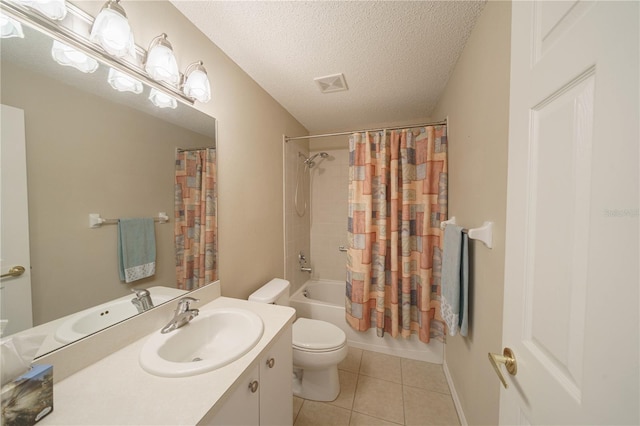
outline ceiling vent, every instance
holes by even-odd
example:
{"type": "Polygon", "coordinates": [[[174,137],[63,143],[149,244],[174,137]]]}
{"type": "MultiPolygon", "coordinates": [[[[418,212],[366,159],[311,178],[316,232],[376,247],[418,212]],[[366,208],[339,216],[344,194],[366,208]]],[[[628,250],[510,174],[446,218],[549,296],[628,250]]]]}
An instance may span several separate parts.
{"type": "Polygon", "coordinates": [[[322,93],[328,93],[348,90],[348,88],[343,74],[342,73],[321,77],[315,78],[314,80],[318,85],[322,93]]]}

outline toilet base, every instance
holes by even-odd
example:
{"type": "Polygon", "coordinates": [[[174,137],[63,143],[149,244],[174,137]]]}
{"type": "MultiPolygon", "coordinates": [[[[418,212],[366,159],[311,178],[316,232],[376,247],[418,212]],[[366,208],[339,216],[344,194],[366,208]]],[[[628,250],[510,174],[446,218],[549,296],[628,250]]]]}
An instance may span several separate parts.
{"type": "Polygon", "coordinates": [[[340,386],[337,365],[329,367],[315,370],[298,368],[294,366],[293,381],[293,394],[301,398],[316,401],[334,401],[338,396],[340,392],[340,386]]]}

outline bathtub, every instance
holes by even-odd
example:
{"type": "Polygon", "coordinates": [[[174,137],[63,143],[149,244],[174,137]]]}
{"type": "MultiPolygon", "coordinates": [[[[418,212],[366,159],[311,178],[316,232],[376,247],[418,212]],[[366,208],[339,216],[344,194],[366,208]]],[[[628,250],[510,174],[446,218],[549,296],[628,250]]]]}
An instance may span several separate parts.
{"type": "Polygon", "coordinates": [[[443,360],[443,343],[432,339],[429,345],[419,341],[418,337],[413,335],[407,340],[400,337],[396,339],[387,334],[382,338],[377,337],[375,328],[364,332],[354,331],[345,320],[345,282],[328,280],[312,280],[307,282],[290,297],[290,306],[296,309],[297,316],[301,317],[321,320],[329,322],[341,328],[346,334],[349,346],[391,355],[412,359],[442,364],[443,360]]]}

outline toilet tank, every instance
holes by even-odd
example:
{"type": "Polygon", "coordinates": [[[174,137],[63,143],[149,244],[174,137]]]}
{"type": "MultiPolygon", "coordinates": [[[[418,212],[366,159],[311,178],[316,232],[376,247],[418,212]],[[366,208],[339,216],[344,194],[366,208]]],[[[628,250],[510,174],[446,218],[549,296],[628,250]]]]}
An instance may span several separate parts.
{"type": "Polygon", "coordinates": [[[289,306],[289,293],[290,283],[286,280],[278,278],[274,278],[254,292],[249,296],[248,300],[253,302],[273,304],[284,306],[289,306]]]}

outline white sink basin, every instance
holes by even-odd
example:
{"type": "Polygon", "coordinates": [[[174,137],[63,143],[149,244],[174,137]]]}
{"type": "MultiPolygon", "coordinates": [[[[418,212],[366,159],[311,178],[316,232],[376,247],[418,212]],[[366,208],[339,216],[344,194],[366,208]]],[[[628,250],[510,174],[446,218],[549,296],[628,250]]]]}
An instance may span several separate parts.
{"type": "MultiPolygon", "coordinates": [[[[54,336],[55,340],[64,343],[69,343],[101,330],[138,314],[138,310],[131,302],[132,296],[127,296],[80,312],[71,316],[56,329],[54,336]]],[[[168,295],[162,295],[152,294],[152,299],[155,306],[173,299],[176,296],[168,295]]]]}
{"type": "Polygon", "coordinates": [[[199,316],[186,325],[165,335],[158,331],[152,335],[142,348],[140,355],[140,364],[144,370],[152,374],[165,377],[184,377],[204,373],[224,366],[243,356],[255,346],[262,336],[264,328],[261,318],[256,314],[247,310],[235,308],[217,308],[200,312],[199,316]]]}

